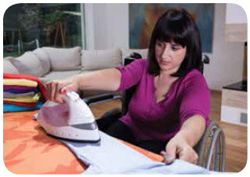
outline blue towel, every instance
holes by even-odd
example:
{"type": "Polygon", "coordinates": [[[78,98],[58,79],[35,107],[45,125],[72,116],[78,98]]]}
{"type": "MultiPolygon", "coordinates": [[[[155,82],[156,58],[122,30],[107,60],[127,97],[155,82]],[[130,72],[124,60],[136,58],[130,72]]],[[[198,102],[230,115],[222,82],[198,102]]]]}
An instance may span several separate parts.
{"type": "Polygon", "coordinates": [[[19,89],[4,89],[4,92],[15,93],[23,93],[34,92],[38,92],[38,89],[36,88],[32,89],[23,90],[19,89]]]}
{"type": "Polygon", "coordinates": [[[100,131],[101,141],[98,143],[91,143],[73,142],[69,141],[61,140],[64,144],[68,146],[77,157],[79,159],[84,163],[88,165],[88,167],[83,174],[209,174],[214,173],[207,170],[199,166],[180,160],[176,160],[170,165],[166,165],[163,163],[153,161],[147,157],[136,151],[127,146],[108,135],[100,131]]]}
{"type": "Polygon", "coordinates": [[[10,104],[3,104],[3,112],[13,112],[28,111],[40,109],[43,104],[44,103],[38,102],[35,107],[34,107],[18,106],[10,104]]]}

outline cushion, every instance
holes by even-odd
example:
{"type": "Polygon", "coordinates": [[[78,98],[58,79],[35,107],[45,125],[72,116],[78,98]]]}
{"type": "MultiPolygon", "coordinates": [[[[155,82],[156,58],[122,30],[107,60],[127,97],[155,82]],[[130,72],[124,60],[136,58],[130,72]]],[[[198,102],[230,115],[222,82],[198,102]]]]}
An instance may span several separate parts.
{"type": "Polygon", "coordinates": [[[122,59],[123,59],[130,56],[130,54],[132,54],[134,52],[141,54],[141,55],[143,59],[147,59],[148,55],[147,57],[148,53],[148,49],[122,49],[121,51],[122,55],[122,59]]]}
{"type": "Polygon", "coordinates": [[[75,75],[80,74],[81,70],[73,70],[69,71],[52,71],[44,76],[39,78],[41,81],[41,82],[45,84],[46,83],[53,80],[58,80],[65,79],[69,77],[71,77],[75,75]]]}
{"type": "Polygon", "coordinates": [[[112,50],[82,50],[82,52],[81,63],[84,70],[94,70],[110,68],[117,66],[121,66],[122,62],[121,54],[120,50],[116,49],[112,50]]]}
{"type": "Polygon", "coordinates": [[[33,52],[38,58],[39,59],[44,70],[44,73],[48,73],[50,71],[51,65],[49,57],[45,50],[42,48],[38,48],[33,51],[33,52]]]}
{"type": "Polygon", "coordinates": [[[11,63],[11,59],[14,59],[12,58],[4,58],[3,61],[3,73],[18,74],[19,74],[19,73],[16,67],[11,63]]]}
{"type": "Polygon", "coordinates": [[[47,74],[46,73],[40,61],[36,55],[32,52],[25,52],[24,54],[19,57],[11,59],[12,64],[16,67],[19,72],[19,73],[29,75],[35,76],[39,77],[45,75],[43,74],[47,74]]]}
{"type": "Polygon", "coordinates": [[[45,50],[49,57],[51,65],[51,70],[54,71],[60,71],[71,70],[80,69],[81,67],[81,47],[67,48],[61,48],[43,47],[44,51],[45,50]]]}

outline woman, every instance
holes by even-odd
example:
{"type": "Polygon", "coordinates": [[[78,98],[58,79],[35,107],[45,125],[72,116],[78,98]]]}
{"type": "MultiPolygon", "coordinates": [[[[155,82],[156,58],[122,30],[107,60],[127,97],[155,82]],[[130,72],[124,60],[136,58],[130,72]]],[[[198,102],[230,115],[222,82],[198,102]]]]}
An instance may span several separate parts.
{"type": "Polygon", "coordinates": [[[78,75],[68,80],[60,81],[53,81],[47,84],[47,91],[49,99],[59,102],[63,102],[60,91],[76,91],[79,89],[93,89],[115,91],[122,91],[131,87],[137,84],[137,89],[130,102],[127,114],[110,125],[105,132],[111,135],[137,145],[138,146],[163,155],[166,163],[170,163],[177,158],[193,163],[197,163],[198,157],[193,147],[201,137],[205,129],[205,126],[209,124],[208,116],[210,108],[210,96],[209,89],[203,76],[198,70],[201,64],[201,49],[199,32],[197,27],[190,14],[183,9],[169,9],[160,17],[156,24],[151,37],[149,48],[148,60],[137,60],[126,66],[103,70],[87,75],[78,75]]]}

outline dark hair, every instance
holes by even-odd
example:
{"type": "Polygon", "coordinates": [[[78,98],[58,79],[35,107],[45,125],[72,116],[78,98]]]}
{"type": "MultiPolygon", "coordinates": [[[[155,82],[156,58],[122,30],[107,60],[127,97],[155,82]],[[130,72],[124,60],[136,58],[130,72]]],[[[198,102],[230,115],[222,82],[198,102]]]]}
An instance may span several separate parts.
{"type": "Polygon", "coordinates": [[[200,36],[198,28],[192,17],[186,10],[182,9],[177,9],[171,8],[166,11],[158,20],[156,24],[152,33],[149,45],[149,49],[148,58],[149,62],[148,69],[148,73],[154,75],[160,75],[160,69],[155,57],[155,45],[157,40],[168,42],[172,41],[176,43],[181,45],[182,47],[186,47],[186,55],[180,67],[176,73],[172,74],[172,76],[179,77],[185,76],[187,73],[193,69],[199,69],[202,59],[201,47],[200,36]]]}

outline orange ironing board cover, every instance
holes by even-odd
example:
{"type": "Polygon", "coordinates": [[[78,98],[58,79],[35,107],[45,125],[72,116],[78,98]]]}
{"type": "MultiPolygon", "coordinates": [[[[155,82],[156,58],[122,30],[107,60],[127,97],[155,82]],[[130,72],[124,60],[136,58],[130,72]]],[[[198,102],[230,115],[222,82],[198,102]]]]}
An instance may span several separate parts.
{"type": "MultiPolygon", "coordinates": [[[[43,129],[39,126],[35,120],[33,120],[33,115],[38,111],[28,111],[26,112],[4,113],[3,116],[3,150],[4,162],[7,169],[13,173],[18,174],[78,174],[83,172],[88,167],[77,159],[75,155],[63,144],[59,141],[51,137],[47,136],[43,129]]],[[[162,157],[159,155],[150,152],[130,144],[123,141],[123,143],[156,161],[162,161],[162,157]]]]}

